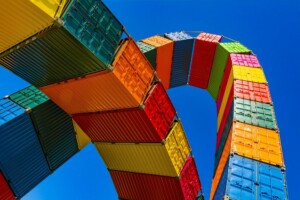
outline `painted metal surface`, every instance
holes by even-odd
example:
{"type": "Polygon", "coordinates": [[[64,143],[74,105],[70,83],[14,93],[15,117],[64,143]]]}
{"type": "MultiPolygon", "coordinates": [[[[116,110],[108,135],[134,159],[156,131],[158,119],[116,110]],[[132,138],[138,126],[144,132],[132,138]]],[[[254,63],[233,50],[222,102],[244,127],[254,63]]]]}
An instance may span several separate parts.
{"type": "Polygon", "coordinates": [[[0,171],[0,199],[3,200],[14,200],[17,198],[15,198],[13,193],[10,188],[2,173],[0,171]]]}
{"type": "Polygon", "coordinates": [[[247,81],[259,83],[267,83],[266,78],[262,69],[260,68],[253,68],[249,67],[239,66],[234,65],[233,68],[234,77],[235,79],[247,81]]]}
{"type": "Polygon", "coordinates": [[[133,108],[104,112],[77,114],[73,115],[74,120],[78,123],[94,142],[162,142],[166,137],[173,122],[176,113],[175,109],[161,83],[158,83],[153,86],[143,104],[143,106],[133,108]]]}
{"type": "Polygon", "coordinates": [[[152,175],[136,173],[118,171],[110,170],[110,173],[117,191],[120,199],[179,199],[194,200],[195,197],[201,189],[201,184],[198,175],[194,160],[190,157],[189,157],[179,177],[172,177],[152,175]]]}
{"type": "Polygon", "coordinates": [[[175,41],[173,53],[172,65],[171,76],[170,84],[170,88],[172,88],[180,86],[187,85],[189,75],[192,56],[194,43],[194,39],[183,40],[179,40],[177,37],[177,41],[175,41]]]}
{"type": "Polygon", "coordinates": [[[230,58],[232,62],[233,65],[245,66],[250,67],[260,68],[261,66],[261,65],[258,60],[256,56],[254,55],[238,54],[230,54],[230,58]]]}
{"type": "Polygon", "coordinates": [[[23,114],[24,113],[24,109],[16,104],[12,101],[6,98],[7,99],[0,99],[0,126],[1,126],[13,119],[23,114]]]}
{"type": "Polygon", "coordinates": [[[268,85],[267,84],[263,84],[252,82],[245,81],[239,80],[235,80],[234,83],[234,96],[238,97],[239,98],[255,101],[265,103],[272,103],[272,101],[268,85]]]}
{"type": "Polygon", "coordinates": [[[137,43],[137,44],[142,52],[146,57],[151,64],[152,65],[153,69],[156,69],[156,58],[157,50],[155,46],[150,45],[140,41],[138,42],[137,43]]]}
{"type": "Polygon", "coordinates": [[[157,47],[156,67],[156,71],[158,76],[161,80],[163,85],[164,85],[165,89],[168,89],[170,87],[171,71],[172,61],[173,55],[174,43],[173,41],[162,37],[157,35],[152,37],[144,39],[142,42],[149,44],[153,46],[157,47]]]}
{"type": "Polygon", "coordinates": [[[222,79],[225,69],[226,64],[230,53],[249,54],[251,51],[247,48],[241,44],[236,42],[229,42],[227,43],[219,43],[217,47],[211,72],[208,86],[208,90],[212,97],[213,97],[216,101],[222,79]]]}
{"type": "Polygon", "coordinates": [[[142,104],[151,86],[154,75],[154,71],[150,64],[132,39],[128,39],[123,41],[113,63],[113,68],[112,72],[105,71],[89,75],[83,78],[70,80],[56,84],[40,88],[48,96],[68,114],[72,114],[94,112],[120,109],[137,107],[142,104]]]}
{"type": "Polygon", "coordinates": [[[173,127],[170,132],[167,138],[165,143],[98,143],[94,143],[98,151],[105,163],[109,170],[125,171],[148,174],[161,175],[163,176],[178,177],[185,163],[187,158],[191,151],[190,147],[188,143],[184,132],[180,123],[179,122],[175,122],[173,127]]]}
{"type": "Polygon", "coordinates": [[[189,85],[195,86],[200,88],[207,89],[211,70],[217,45],[221,40],[222,37],[218,35],[211,34],[205,33],[200,33],[195,40],[193,55],[191,66],[191,68],[189,78],[189,85]]]}
{"type": "Polygon", "coordinates": [[[259,162],[246,158],[236,155],[232,155],[229,159],[228,163],[224,171],[214,198],[215,199],[223,199],[223,197],[230,199],[248,199],[252,200],[263,199],[270,199],[274,198],[284,200],[288,199],[286,184],[286,178],[285,173],[280,168],[259,162]]]}
{"type": "Polygon", "coordinates": [[[0,20],[1,21],[0,28],[1,32],[0,33],[0,53],[23,41],[24,40],[42,30],[52,24],[55,18],[60,16],[63,8],[65,8],[66,0],[61,1],[41,0],[16,0],[12,1],[2,0],[0,2],[1,13],[0,20]]]}
{"type": "Polygon", "coordinates": [[[76,135],[76,137],[79,151],[80,150],[84,148],[84,147],[88,145],[91,141],[91,140],[88,136],[81,128],[74,120],[73,121],[72,119],[74,128],[76,135]]]}
{"type": "Polygon", "coordinates": [[[182,32],[173,32],[164,34],[164,36],[174,41],[178,41],[187,40],[193,39],[194,38],[185,32],[181,31],[182,32]]]}
{"type": "MultiPolygon", "coordinates": [[[[16,110],[14,109],[22,110],[23,113],[17,116],[14,116],[11,120],[0,126],[0,169],[8,182],[15,196],[19,198],[23,196],[50,174],[50,170],[38,139],[35,129],[29,116],[22,108],[15,104],[16,105],[5,108],[8,110],[16,110]]],[[[1,108],[1,112],[4,110],[1,108]]]]}
{"type": "Polygon", "coordinates": [[[274,112],[274,109],[272,105],[258,102],[236,98],[235,97],[234,104],[234,119],[240,122],[241,122],[252,125],[270,129],[278,129],[277,124],[274,112]]]}

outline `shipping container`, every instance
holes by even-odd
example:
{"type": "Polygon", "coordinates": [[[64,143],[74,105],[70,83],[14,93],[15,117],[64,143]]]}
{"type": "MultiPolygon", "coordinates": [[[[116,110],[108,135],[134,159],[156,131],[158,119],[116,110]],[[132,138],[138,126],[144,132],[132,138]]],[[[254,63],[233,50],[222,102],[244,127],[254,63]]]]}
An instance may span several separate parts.
{"type": "Polygon", "coordinates": [[[164,142],[158,143],[97,143],[99,142],[94,143],[98,151],[105,163],[108,169],[113,170],[133,172],[140,173],[175,177],[179,176],[182,169],[187,158],[191,151],[191,149],[189,145],[185,134],[181,124],[179,121],[176,121],[171,129],[169,134],[164,142]]]}
{"type": "MultiPolygon", "coordinates": [[[[98,1],[88,2],[84,0],[77,0],[75,1],[70,1],[70,5],[61,8],[65,10],[62,15],[55,18],[48,27],[4,52],[0,54],[0,64],[35,86],[40,87],[52,84],[108,69],[114,57],[117,48],[121,39],[123,27],[120,23],[106,7],[102,1],[98,1]]],[[[21,13],[28,15],[28,11],[24,9],[21,13]]],[[[40,17],[34,15],[35,19],[40,17]]],[[[41,1],[46,3],[49,4],[49,2],[41,1]]],[[[36,0],[33,2],[39,2],[36,0]]]]}
{"type": "Polygon", "coordinates": [[[170,88],[187,85],[191,62],[193,52],[194,40],[192,37],[187,34],[183,32],[175,32],[173,33],[166,33],[165,36],[170,39],[174,41],[173,57],[172,62],[171,77],[170,84],[170,88]]]}
{"type": "Polygon", "coordinates": [[[235,80],[234,83],[234,96],[240,98],[254,101],[271,104],[273,102],[272,101],[268,85],[266,84],[257,83],[253,82],[239,80],[235,80]]]}
{"type": "Polygon", "coordinates": [[[218,44],[221,40],[222,36],[213,34],[205,33],[200,33],[195,40],[194,49],[191,67],[189,78],[189,85],[204,89],[207,89],[211,70],[213,62],[216,49],[218,44]]]}
{"type": "Polygon", "coordinates": [[[104,112],[89,113],[83,114],[78,114],[72,115],[74,119],[89,136],[94,142],[160,142],[165,139],[173,122],[176,112],[176,111],[171,101],[161,83],[158,83],[153,86],[143,104],[144,105],[138,107],[120,110],[116,110],[104,112]]]}
{"type": "Polygon", "coordinates": [[[256,55],[237,54],[230,54],[230,58],[233,65],[244,66],[258,68],[262,67],[261,66],[256,56],[256,55]]]}
{"type": "Polygon", "coordinates": [[[118,194],[120,199],[166,199],[179,199],[194,200],[198,193],[201,189],[201,185],[194,160],[190,157],[189,157],[179,177],[172,177],[153,175],[137,173],[110,170],[110,174],[112,178],[118,194]]]}
{"type": "Polygon", "coordinates": [[[23,196],[50,174],[50,170],[43,152],[34,127],[30,118],[24,109],[12,101],[6,98],[0,100],[0,114],[1,118],[0,129],[0,170],[9,184],[14,194],[17,198],[21,198],[23,196]]]}
{"type": "Polygon", "coordinates": [[[69,1],[65,0],[59,1],[54,1],[49,4],[49,0],[17,0],[11,1],[1,0],[0,3],[1,12],[0,37],[0,53],[21,42],[31,36],[44,29],[53,23],[56,18],[61,16],[63,9],[69,1]]]}
{"type": "Polygon", "coordinates": [[[246,123],[252,125],[270,129],[277,129],[277,123],[275,118],[274,109],[272,105],[243,99],[237,98],[235,98],[234,103],[234,119],[240,122],[246,123]]]}
{"type": "Polygon", "coordinates": [[[76,135],[76,137],[79,151],[80,150],[84,148],[84,147],[88,145],[91,141],[91,139],[89,137],[81,128],[74,120],[73,121],[72,119],[74,128],[76,135]]]}
{"type": "Polygon", "coordinates": [[[234,91],[232,86],[229,96],[229,97],[227,101],[226,107],[225,108],[224,113],[221,119],[221,120],[220,124],[218,121],[217,126],[217,131],[218,133],[223,131],[224,126],[226,122],[227,117],[230,111],[231,107],[233,103],[232,104],[234,97],[233,99],[233,95],[234,91]]]}
{"type": "Polygon", "coordinates": [[[66,112],[69,114],[83,113],[103,111],[137,107],[142,104],[151,86],[154,75],[154,71],[147,60],[133,40],[130,38],[123,41],[113,63],[113,67],[112,72],[106,71],[92,74],[78,79],[74,79],[51,85],[39,88],[66,112]]]}
{"type": "Polygon", "coordinates": [[[247,81],[261,83],[267,83],[263,70],[260,68],[254,68],[250,67],[238,66],[234,65],[233,67],[233,71],[234,77],[235,79],[247,81]]]}
{"type": "Polygon", "coordinates": [[[227,61],[230,53],[249,54],[252,52],[247,48],[241,44],[237,42],[229,42],[227,43],[219,43],[216,50],[213,63],[208,86],[208,90],[212,97],[216,100],[220,87],[224,73],[227,61]]]}
{"type": "Polygon", "coordinates": [[[142,52],[146,57],[151,64],[153,69],[156,69],[156,57],[157,51],[155,46],[150,45],[140,41],[136,43],[142,52]]]}
{"type": "Polygon", "coordinates": [[[2,173],[0,171],[0,199],[3,200],[14,200],[16,199],[13,193],[4,177],[2,173]]]}
{"type": "Polygon", "coordinates": [[[164,38],[158,35],[149,38],[143,39],[142,42],[157,47],[156,68],[156,70],[157,74],[166,90],[170,87],[171,71],[172,61],[173,55],[174,43],[173,41],[166,38],[164,38]]]}
{"type": "Polygon", "coordinates": [[[225,111],[227,103],[228,100],[232,100],[233,96],[233,90],[234,90],[233,85],[233,72],[231,72],[229,77],[228,80],[227,85],[225,89],[221,104],[218,112],[218,127],[219,127],[225,111]],[[230,96],[231,94],[232,96],[230,96]]]}
{"type": "Polygon", "coordinates": [[[233,122],[232,133],[231,151],[242,156],[272,165],[278,166],[280,167],[284,167],[284,163],[279,133],[273,130],[263,128],[242,123],[238,122],[233,122]]]}
{"type": "Polygon", "coordinates": [[[217,164],[217,168],[214,171],[214,173],[211,187],[210,196],[210,200],[212,200],[215,193],[219,184],[219,182],[222,176],[223,172],[228,160],[230,154],[231,146],[231,139],[232,135],[233,134],[229,133],[227,138],[226,141],[225,146],[220,157],[220,159],[217,164]]]}
{"type": "Polygon", "coordinates": [[[51,170],[54,170],[64,163],[67,160],[78,151],[77,143],[73,125],[71,117],[55,104],[43,93],[34,86],[30,86],[9,96],[10,99],[15,102],[28,111],[36,129],[45,154],[51,170]]]}
{"type": "Polygon", "coordinates": [[[288,198],[286,182],[286,176],[284,171],[277,167],[253,160],[236,155],[231,155],[228,160],[226,168],[225,168],[217,190],[213,199],[219,200],[220,199],[248,199],[252,200],[269,199],[274,199],[287,200],[288,198]]]}

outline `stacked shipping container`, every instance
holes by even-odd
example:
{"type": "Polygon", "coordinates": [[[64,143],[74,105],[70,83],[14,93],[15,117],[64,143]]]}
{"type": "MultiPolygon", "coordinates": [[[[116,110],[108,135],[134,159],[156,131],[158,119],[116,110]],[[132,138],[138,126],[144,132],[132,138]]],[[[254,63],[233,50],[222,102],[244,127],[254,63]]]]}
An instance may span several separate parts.
{"type": "Polygon", "coordinates": [[[265,77],[259,62],[249,49],[237,42],[221,43],[221,36],[201,32],[195,39],[185,32],[168,33],[163,36],[156,35],[136,43],[129,37],[122,39],[123,27],[102,1],[64,0],[49,6],[47,1],[27,1],[17,2],[0,1],[0,11],[5,16],[4,25],[0,24],[0,37],[5,39],[0,41],[0,64],[4,66],[34,85],[18,92],[0,101],[0,131],[1,136],[0,171],[0,198],[20,198],[78,151],[92,141],[107,165],[120,198],[133,199],[202,199],[201,186],[194,160],[190,155],[191,151],[182,126],[176,115],[176,111],[165,90],[166,89],[188,84],[208,90],[216,101],[218,116],[215,168],[210,199],[253,199],[274,198],[287,199],[283,159],[279,134],[272,103],[265,77]],[[23,149],[17,154],[11,154],[16,148],[23,149]],[[6,132],[19,132],[12,137],[6,132]],[[21,172],[13,173],[17,167],[21,172]],[[34,153],[33,159],[26,159],[34,153]],[[15,26],[11,25],[10,20],[14,21],[15,26]],[[21,28],[20,24],[25,24],[25,28],[21,28]],[[234,172],[238,172],[242,176],[237,176],[234,172]],[[17,7],[13,11],[9,7],[17,7]],[[44,94],[34,87],[38,87],[44,94]],[[10,16],[16,16],[13,20],[10,16]]]}

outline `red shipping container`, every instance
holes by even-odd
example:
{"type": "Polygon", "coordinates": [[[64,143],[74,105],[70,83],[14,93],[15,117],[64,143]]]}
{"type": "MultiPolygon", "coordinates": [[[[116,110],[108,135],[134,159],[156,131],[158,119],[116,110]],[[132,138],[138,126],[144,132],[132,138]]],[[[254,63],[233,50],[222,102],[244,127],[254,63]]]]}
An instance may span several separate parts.
{"type": "Polygon", "coordinates": [[[189,85],[205,89],[207,89],[211,70],[214,58],[214,56],[217,45],[220,41],[222,37],[223,36],[206,33],[202,33],[196,38],[194,48],[194,52],[192,60],[191,70],[189,80],[189,85]]]}
{"type": "Polygon", "coordinates": [[[174,199],[183,200],[181,199],[190,200],[194,200],[201,189],[201,184],[198,175],[195,163],[193,158],[189,157],[187,160],[179,178],[170,177],[128,172],[116,171],[110,170],[110,174],[111,176],[120,199],[138,199],[136,200],[145,199],[153,199],[176,200],[174,199]]]}
{"type": "Polygon", "coordinates": [[[261,66],[256,56],[254,55],[238,54],[230,54],[230,57],[233,65],[237,65],[251,67],[257,67],[257,68],[261,67],[261,66]]]}
{"type": "Polygon", "coordinates": [[[265,84],[258,83],[245,81],[241,80],[235,80],[234,83],[234,96],[240,98],[254,101],[266,103],[270,103],[272,102],[268,86],[265,84]]]}
{"type": "Polygon", "coordinates": [[[5,179],[2,173],[0,171],[0,200],[13,200],[17,199],[15,198],[13,193],[5,179]]]}
{"type": "Polygon", "coordinates": [[[167,135],[175,116],[176,111],[163,86],[161,83],[157,83],[151,89],[143,105],[139,107],[126,109],[102,112],[78,114],[73,115],[73,118],[86,134],[95,142],[161,142],[167,135]]]}
{"type": "Polygon", "coordinates": [[[227,103],[225,109],[222,120],[221,121],[220,126],[217,132],[217,138],[216,147],[216,151],[217,151],[222,135],[224,129],[226,124],[227,119],[230,113],[231,107],[233,103],[233,99],[234,97],[233,92],[234,94],[234,88],[232,87],[230,91],[230,92],[227,103]]]}

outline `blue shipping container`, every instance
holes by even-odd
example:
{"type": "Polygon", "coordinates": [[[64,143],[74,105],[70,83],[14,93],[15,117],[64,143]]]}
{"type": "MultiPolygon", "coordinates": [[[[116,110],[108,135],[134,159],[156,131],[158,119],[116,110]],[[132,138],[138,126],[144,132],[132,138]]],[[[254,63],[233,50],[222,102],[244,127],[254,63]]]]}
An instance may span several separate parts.
{"type": "Polygon", "coordinates": [[[45,178],[50,174],[50,170],[40,144],[31,120],[29,116],[24,109],[8,99],[1,99],[0,103],[0,170],[3,173],[16,197],[20,198],[32,189],[45,178]]]}
{"type": "Polygon", "coordinates": [[[194,43],[194,39],[185,39],[190,37],[190,36],[185,37],[181,35],[178,36],[178,35],[170,33],[171,34],[164,34],[167,35],[165,36],[175,40],[174,46],[172,64],[171,75],[170,88],[172,88],[188,84],[189,73],[190,69],[192,56],[193,52],[194,43]]]}
{"type": "Polygon", "coordinates": [[[213,199],[217,200],[224,199],[239,199],[260,200],[270,199],[287,200],[288,198],[286,182],[286,176],[284,171],[277,167],[253,160],[241,156],[235,155],[231,155],[225,168],[217,190],[213,199]]]}

